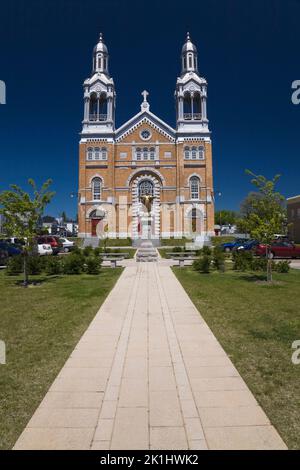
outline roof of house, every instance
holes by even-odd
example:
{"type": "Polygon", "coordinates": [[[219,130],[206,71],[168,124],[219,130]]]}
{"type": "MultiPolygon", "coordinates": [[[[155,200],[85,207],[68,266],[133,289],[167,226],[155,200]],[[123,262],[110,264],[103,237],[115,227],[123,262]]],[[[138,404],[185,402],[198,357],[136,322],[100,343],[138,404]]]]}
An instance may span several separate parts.
{"type": "Polygon", "coordinates": [[[289,203],[300,202],[300,195],[296,195],[298,196],[293,196],[289,198],[287,198],[287,203],[289,203]]]}

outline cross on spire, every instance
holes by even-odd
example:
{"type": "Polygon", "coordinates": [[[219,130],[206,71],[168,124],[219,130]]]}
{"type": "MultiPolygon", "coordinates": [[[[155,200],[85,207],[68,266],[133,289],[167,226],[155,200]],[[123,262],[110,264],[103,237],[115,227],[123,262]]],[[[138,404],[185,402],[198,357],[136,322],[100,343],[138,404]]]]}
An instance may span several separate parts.
{"type": "Polygon", "coordinates": [[[144,102],[147,102],[147,96],[150,94],[145,90],[140,94],[143,96],[144,100],[144,102]]]}

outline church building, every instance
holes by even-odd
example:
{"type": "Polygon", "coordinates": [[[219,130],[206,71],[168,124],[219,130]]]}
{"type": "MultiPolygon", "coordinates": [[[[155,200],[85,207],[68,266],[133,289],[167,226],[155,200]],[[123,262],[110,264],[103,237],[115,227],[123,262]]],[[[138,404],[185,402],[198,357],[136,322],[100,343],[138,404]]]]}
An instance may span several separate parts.
{"type": "Polygon", "coordinates": [[[207,116],[207,81],[199,75],[197,51],[188,34],[181,52],[181,74],[177,79],[175,92],[176,110],[176,129],[170,126],[150,110],[149,94],[146,90],[142,92],[142,100],[139,112],[119,127],[115,128],[116,104],[116,93],[113,79],[109,72],[109,57],[108,50],[101,35],[93,53],[93,68],[91,77],[84,81],[84,117],[79,148],[79,237],[126,237],[158,240],[173,237],[180,238],[184,236],[195,239],[200,242],[214,234],[214,209],[211,138],[207,116]]]}

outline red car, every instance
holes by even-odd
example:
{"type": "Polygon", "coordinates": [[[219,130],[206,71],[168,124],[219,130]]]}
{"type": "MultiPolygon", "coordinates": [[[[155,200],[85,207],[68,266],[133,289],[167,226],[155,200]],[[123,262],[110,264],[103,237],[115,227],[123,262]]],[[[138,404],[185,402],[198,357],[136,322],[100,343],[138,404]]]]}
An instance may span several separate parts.
{"type": "Polygon", "coordinates": [[[63,245],[60,240],[59,237],[48,235],[42,235],[38,237],[37,242],[37,243],[42,244],[48,244],[51,246],[53,253],[53,254],[57,254],[62,251],[63,251],[63,245]]]}
{"type": "MultiPolygon", "coordinates": [[[[272,258],[276,257],[283,258],[300,258],[300,246],[297,246],[292,243],[288,241],[275,241],[271,244],[270,251],[270,257],[272,258]]],[[[257,245],[255,250],[255,254],[259,256],[266,256],[266,245],[264,244],[257,245]]]]}

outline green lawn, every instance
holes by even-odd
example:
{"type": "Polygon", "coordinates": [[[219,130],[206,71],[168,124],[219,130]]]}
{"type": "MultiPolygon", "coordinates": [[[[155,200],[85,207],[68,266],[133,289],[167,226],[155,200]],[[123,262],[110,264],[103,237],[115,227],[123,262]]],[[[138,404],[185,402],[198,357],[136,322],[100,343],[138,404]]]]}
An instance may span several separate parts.
{"type": "Polygon", "coordinates": [[[161,238],[161,241],[160,239],[161,246],[183,246],[187,243],[190,243],[194,240],[183,237],[184,238],[161,238]]]}
{"type": "Polygon", "coordinates": [[[103,268],[100,275],[94,276],[86,274],[60,277],[31,276],[31,279],[42,280],[40,285],[25,289],[16,285],[17,277],[9,277],[0,271],[0,296],[1,300],[0,319],[0,340],[5,341],[7,350],[6,365],[0,365],[0,449],[7,449],[11,448],[79,339],[95,315],[100,306],[120,275],[122,269],[103,268]]]}
{"type": "Polygon", "coordinates": [[[300,449],[300,365],[293,365],[291,361],[292,350],[291,345],[294,340],[300,340],[300,271],[291,270],[289,274],[275,274],[274,278],[282,284],[268,286],[258,283],[256,275],[229,271],[224,274],[215,273],[207,274],[199,274],[191,268],[173,268],[175,274],[234,363],[270,419],[285,441],[290,449],[300,449]]]}

